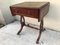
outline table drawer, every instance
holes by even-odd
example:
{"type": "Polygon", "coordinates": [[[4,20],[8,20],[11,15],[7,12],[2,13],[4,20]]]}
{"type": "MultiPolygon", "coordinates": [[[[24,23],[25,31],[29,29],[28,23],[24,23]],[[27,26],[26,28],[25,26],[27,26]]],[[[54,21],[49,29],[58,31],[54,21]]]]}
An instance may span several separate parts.
{"type": "Polygon", "coordinates": [[[13,15],[14,17],[14,15],[18,15],[19,13],[19,9],[15,7],[10,7],[11,11],[13,15]]]}
{"type": "Polygon", "coordinates": [[[20,8],[20,10],[19,10],[21,15],[34,18],[38,18],[38,9],[34,9],[26,8],[20,8]]]}
{"type": "Polygon", "coordinates": [[[30,10],[25,8],[20,8],[19,11],[20,14],[24,16],[26,16],[30,15],[30,10]]]}
{"type": "Polygon", "coordinates": [[[10,8],[13,15],[13,16],[17,15],[28,16],[26,17],[38,18],[38,9],[28,8],[21,8],[17,7],[14,7],[10,8]]]}
{"type": "Polygon", "coordinates": [[[32,9],[31,8],[30,13],[32,16],[33,17],[38,18],[39,14],[38,16],[38,9],[32,9]]]}

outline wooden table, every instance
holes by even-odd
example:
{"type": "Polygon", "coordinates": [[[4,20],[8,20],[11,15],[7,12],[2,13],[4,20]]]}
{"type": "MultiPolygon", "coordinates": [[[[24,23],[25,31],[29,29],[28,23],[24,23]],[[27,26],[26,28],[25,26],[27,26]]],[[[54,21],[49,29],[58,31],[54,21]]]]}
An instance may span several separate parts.
{"type": "Polygon", "coordinates": [[[44,16],[48,13],[49,9],[49,7],[50,3],[48,2],[25,2],[21,3],[10,6],[10,9],[13,16],[17,15],[21,16],[20,21],[21,25],[21,29],[19,30],[17,34],[19,35],[22,30],[24,26],[26,26],[37,29],[38,28],[33,27],[28,24],[28,25],[25,24],[25,20],[24,16],[38,19],[38,23],[39,21],[40,23],[39,35],[36,42],[37,43],[39,43],[39,40],[41,36],[42,31],[44,30],[43,25],[43,20],[44,16]]]}

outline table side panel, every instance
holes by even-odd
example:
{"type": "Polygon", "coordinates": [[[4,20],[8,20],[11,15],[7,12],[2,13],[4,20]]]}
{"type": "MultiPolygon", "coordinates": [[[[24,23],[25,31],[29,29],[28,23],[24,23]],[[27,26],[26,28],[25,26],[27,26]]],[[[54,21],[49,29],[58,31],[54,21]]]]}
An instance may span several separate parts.
{"type": "Polygon", "coordinates": [[[46,14],[47,16],[47,14],[49,10],[49,4],[50,6],[49,2],[47,5],[43,6],[40,10],[40,17],[39,15],[40,19],[41,20],[46,14]]]}

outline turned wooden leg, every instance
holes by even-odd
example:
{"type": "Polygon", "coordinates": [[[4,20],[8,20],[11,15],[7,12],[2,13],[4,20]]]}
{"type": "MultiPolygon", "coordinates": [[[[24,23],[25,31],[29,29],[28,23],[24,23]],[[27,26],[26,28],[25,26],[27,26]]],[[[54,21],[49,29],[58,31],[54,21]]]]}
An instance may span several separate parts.
{"type": "Polygon", "coordinates": [[[40,25],[39,35],[37,39],[36,43],[39,44],[39,42],[41,35],[43,28],[43,20],[42,18],[40,25]]]}
{"type": "Polygon", "coordinates": [[[17,34],[18,36],[21,32],[25,24],[25,20],[23,16],[21,16],[20,21],[21,25],[21,29],[20,29],[17,34]]]}

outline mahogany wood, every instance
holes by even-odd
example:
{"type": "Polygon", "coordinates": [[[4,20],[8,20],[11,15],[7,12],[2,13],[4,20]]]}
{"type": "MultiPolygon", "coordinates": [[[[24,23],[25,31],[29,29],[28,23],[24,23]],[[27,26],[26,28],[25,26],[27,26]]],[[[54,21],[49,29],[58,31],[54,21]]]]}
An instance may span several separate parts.
{"type": "Polygon", "coordinates": [[[26,26],[36,29],[38,28],[33,27],[28,24],[28,25],[25,24],[25,20],[24,16],[38,19],[38,22],[42,22],[40,24],[39,34],[38,37],[36,41],[37,45],[39,42],[39,40],[41,36],[42,32],[45,28],[43,28],[43,20],[44,16],[48,13],[49,9],[49,7],[50,3],[48,2],[25,2],[21,3],[10,6],[10,11],[11,9],[12,16],[18,15],[21,16],[20,21],[21,25],[21,29],[20,29],[17,34],[18,36],[21,32],[24,26],[26,26]]]}

